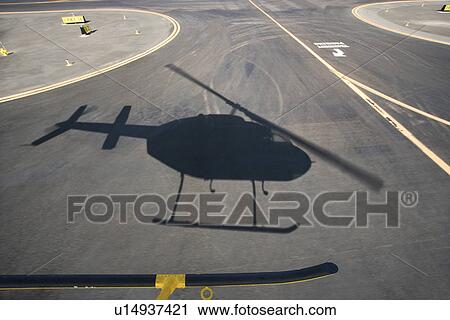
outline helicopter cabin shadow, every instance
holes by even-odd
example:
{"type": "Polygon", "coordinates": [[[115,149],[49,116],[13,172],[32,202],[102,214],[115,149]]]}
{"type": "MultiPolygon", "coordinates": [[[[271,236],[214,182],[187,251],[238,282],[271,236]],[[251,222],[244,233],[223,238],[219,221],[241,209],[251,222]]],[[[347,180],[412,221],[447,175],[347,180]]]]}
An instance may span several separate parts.
{"type": "Polygon", "coordinates": [[[147,153],[181,174],[179,189],[172,216],[164,222],[155,218],[155,222],[186,227],[202,227],[233,230],[267,232],[291,232],[299,226],[293,225],[287,228],[258,226],[257,218],[260,214],[256,199],[256,182],[261,182],[263,195],[269,194],[264,188],[264,181],[289,181],[299,178],[311,168],[311,160],[306,153],[282,137],[276,134],[269,128],[234,115],[214,115],[210,114],[177,120],[163,125],[157,134],[147,140],[147,153]],[[214,193],[213,180],[246,180],[252,183],[253,204],[251,210],[253,214],[253,222],[252,226],[236,225],[212,225],[205,221],[200,224],[176,220],[177,205],[183,188],[184,174],[210,181],[210,191],[214,193]]]}

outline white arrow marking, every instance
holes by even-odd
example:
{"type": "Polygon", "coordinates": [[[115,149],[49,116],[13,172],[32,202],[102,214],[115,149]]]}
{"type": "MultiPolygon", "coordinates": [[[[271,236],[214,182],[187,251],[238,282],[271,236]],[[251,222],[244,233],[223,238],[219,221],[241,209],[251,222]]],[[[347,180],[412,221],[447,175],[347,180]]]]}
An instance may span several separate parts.
{"type": "Polygon", "coordinates": [[[336,57],[346,57],[345,53],[341,49],[337,49],[337,48],[333,50],[333,55],[336,57]]]}

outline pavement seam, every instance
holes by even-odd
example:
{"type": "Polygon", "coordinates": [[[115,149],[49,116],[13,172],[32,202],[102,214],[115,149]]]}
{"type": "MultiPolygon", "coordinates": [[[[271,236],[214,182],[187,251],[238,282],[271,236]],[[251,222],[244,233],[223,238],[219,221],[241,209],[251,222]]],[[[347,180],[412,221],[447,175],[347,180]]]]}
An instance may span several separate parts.
{"type": "Polygon", "coordinates": [[[45,263],[34,269],[34,270],[27,274],[27,275],[31,275],[38,271],[39,270],[46,266],[52,262],[60,256],[62,255],[62,252],[61,252],[55,256],[45,263]]]}
{"type": "Polygon", "coordinates": [[[400,261],[404,264],[408,266],[414,270],[420,273],[426,277],[429,277],[429,275],[425,272],[417,267],[408,262],[397,255],[393,253],[391,253],[391,255],[400,261]]]}

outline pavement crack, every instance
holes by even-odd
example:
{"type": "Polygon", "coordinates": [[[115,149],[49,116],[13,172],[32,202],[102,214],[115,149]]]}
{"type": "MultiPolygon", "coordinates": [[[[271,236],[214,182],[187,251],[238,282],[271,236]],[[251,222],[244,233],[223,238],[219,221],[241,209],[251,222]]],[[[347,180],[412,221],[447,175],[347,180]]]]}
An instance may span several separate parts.
{"type": "Polygon", "coordinates": [[[397,255],[393,253],[391,253],[391,255],[406,265],[418,272],[427,277],[429,277],[429,275],[425,272],[417,267],[406,261],[397,255]]]}
{"type": "Polygon", "coordinates": [[[45,263],[36,268],[32,271],[26,275],[31,275],[38,271],[39,270],[46,266],[52,262],[60,256],[63,254],[61,253],[58,254],[45,263]]]}

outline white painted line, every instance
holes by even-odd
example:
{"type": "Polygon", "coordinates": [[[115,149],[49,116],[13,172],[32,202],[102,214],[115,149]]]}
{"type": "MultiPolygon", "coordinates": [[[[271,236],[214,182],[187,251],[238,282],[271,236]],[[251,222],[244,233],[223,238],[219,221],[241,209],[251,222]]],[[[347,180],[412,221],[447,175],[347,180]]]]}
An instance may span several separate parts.
{"type": "Polygon", "coordinates": [[[317,47],[321,49],[324,48],[348,48],[350,47],[343,42],[323,42],[321,43],[314,43],[317,47]]]}
{"type": "Polygon", "coordinates": [[[320,62],[332,73],[337,77],[342,80],[345,84],[365,101],[366,101],[368,105],[378,113],[399,132],[409,140],[444,171],[450,176],[450,166],[418,139],[397,120],[388,113],[382,108],[366,94],[359,89],[352,81],[354,81],[353,79],[340,72],[325,60],[312,49],[296,36],[260,7],[252,0],[247,0],[258,10],[300,45],[320,62]]]}

